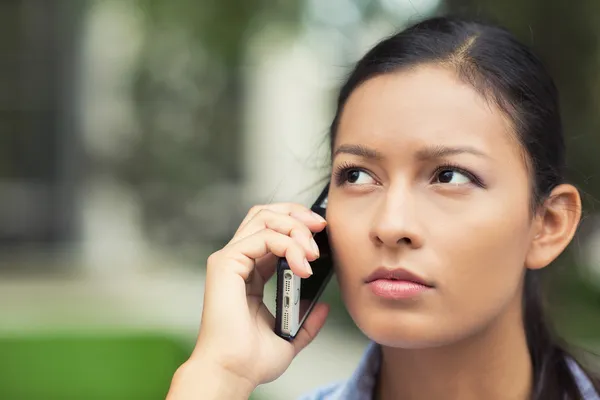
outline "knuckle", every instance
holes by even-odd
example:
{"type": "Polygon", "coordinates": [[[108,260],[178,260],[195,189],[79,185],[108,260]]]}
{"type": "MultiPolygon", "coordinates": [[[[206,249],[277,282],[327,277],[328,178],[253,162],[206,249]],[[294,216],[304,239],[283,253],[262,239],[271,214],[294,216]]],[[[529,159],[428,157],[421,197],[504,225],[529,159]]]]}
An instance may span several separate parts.
{"type": "Polygon", "coordinates": [[[290,229],[289,233],[290,237],[301,240],[307,233],[305,229],[301,226],[295,225],[290,229]]]}
{"type": "Polygon", "coordinates": [[[260,218],[267,218],[272,215],[277,214],[272,210],[266,207],[264,207],[258,211],[256,215],[260,218]]]}
{"type": "Polygon", "coordinates": [[[249,214],[252,218],[252,220],[257,221],[267,221],[272,220],[277,217],[278,213],[272,209],[267,205],[262,205],[264,206],[256,206],[256,208],[249,214]]]}
{"type": "Polygon", "coordinates": [[[266,240],[269,240],[275,236],[276,232],[271,229],[267,227],[263,228],[256,233],[257,236],[261,236],[262,237],[266,240]]]}
{"type": "Polygon", "coordinates": [[[309,207],[306,206],[302,204],[296,203],[290,203],[290,208],[296,211],[304,212],[306,211],[310,211],[309,207]]]}
{"type": "Polygon", "coordinates": [[[278,230],[289,232],[302,224],[289,215],[274,213],[264,220],[268,225],[268,226],[278,230]]]}
{"type": "Polygon", "coordinates": [[[312,232],[304,223],[298,222],[297,221],[297,225],[294,228],[294,230],[297,230],[299,234],[311,238],[313,237],[313,233],[312,232]]]}
{"type": "Polygon", "coordinates": [[[306,226],[304,222],[294,216],[293,212],[291,215],[284,215],[286,221],[290,226],[295,227],[302,227],[306,226]]]}
{"type": "Polygon", "coordinates": [[[219,250],[209,255],[209,256],[207,259],[207,268],[211,268],[218,264],[221,259],[221,254],[222,256],[221,250],[219,250]]]}
{"type": "Polygon", "coordinates": [[[256,214],[260,212],[266,206],[262,205],[255,205],[251,207],[248,213],[250,215],[256,214]]]}
{"type": "Polygon", "coordinates": [[[262,231],[266,241],[267,240],[276,243],[283,243],[287,245],[288,242],[292,240],[288,235],[285,235],[275,230],[268,228],[264,228],[262,231]]]}

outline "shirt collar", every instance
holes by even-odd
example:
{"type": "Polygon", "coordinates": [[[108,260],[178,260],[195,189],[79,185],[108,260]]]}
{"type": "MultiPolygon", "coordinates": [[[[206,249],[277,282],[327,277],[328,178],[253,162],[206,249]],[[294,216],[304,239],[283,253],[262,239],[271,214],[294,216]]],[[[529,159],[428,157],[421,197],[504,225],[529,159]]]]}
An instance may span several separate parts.
{"type": "Polygon", "coordinates": [[[381,350],[379,345],[371,341],[365,351],[361,359],[357,368],[346,383],[341,388],[334,400],[342,399],[353,400],[371,400],[375,386],[376,380],[379,370],[381,362],[381,350]]]}
{"type": "MultiPolygon", "coordinates": [[[[376,342],[370,342],[365,351],[361,359],[357,368],[345,384],[341,386],[335,395],[331,400],[372,400],[376,382],[376,378],[378,374],[381,362],[381,348],[376,342]]],[[[600,400],[600,396],[595,390],[590,380],[573,359],[567,357],[567,363],[582,394],[584,400],[600,400]]]]}

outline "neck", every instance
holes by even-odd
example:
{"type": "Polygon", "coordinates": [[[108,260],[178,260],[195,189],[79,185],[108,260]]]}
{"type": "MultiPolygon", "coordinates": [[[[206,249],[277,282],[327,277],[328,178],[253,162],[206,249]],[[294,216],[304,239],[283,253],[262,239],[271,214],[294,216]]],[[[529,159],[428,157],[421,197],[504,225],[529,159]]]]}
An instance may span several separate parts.
{"type": "Polygon", "coordinates": [[[404,349],[388,347],[382,347],[382,362],[376,390],[376,398],[382,400],[458,399],[462,400],[481,399],[495,400],[504,399],[526,400],[531,396],[533,371],[524,329],[520,304],[516,304],[494,322],[476,335],[450,345],[435,348],[417,349],[404,349]]]}

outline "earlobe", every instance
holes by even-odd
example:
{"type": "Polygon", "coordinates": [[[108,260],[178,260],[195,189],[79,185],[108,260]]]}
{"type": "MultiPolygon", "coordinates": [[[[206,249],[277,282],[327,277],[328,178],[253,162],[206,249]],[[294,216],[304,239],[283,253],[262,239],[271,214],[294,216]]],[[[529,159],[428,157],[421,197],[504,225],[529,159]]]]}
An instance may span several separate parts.
{"type": "Polygon", "coordinates": [[[540,209],[536,217],[531,245],[526,260],[526,267],[530,269],[540,269],[546,267],[562,253],[571,241],[576,231],[580,221],[582,209],[580,194],[574,186],[567,184],[563,184],[556,187],[551,193],[540,209]]]}

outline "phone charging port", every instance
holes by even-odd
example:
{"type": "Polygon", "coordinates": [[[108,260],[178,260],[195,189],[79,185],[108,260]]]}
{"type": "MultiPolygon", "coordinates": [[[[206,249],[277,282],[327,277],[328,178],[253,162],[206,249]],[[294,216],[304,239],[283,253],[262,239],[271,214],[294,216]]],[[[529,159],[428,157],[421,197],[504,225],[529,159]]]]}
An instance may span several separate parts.
{"type": "Polygon", "coordinates": [[[284,299],[284,306],[285,308],[289,308],[290,301],[290,297],[289,296],[285,296],[284,299]]]}

